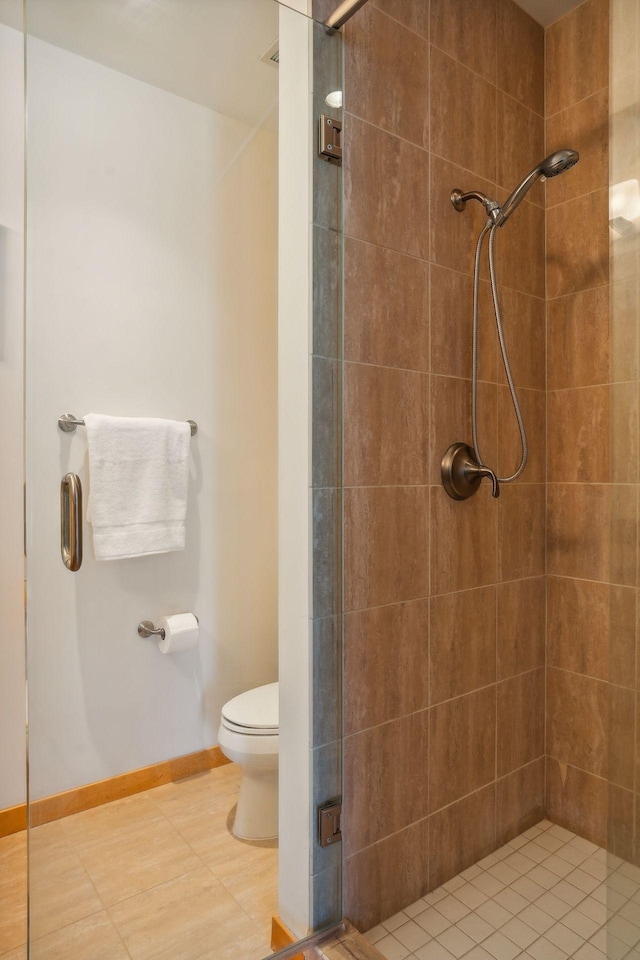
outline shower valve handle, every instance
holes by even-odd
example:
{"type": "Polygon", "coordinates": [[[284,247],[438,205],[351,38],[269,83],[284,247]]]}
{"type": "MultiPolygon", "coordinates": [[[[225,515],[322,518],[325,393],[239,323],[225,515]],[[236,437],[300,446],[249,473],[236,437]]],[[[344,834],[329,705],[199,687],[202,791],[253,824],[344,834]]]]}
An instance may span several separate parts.
{"type": "Polygon", "coordinates": [[[476,476],[483,478],[490,478],[492,485],[492,497],[497,499],[500,495],[500,488],[498,478],[492,469],[485,465],[479,465],[474,462],[470,462],[465,470],[470,475],[470,479],[476,476]]]}
{"type": "Polygon", "coordinates": [[[493,498],[498,498],[500,494],[500,484],[495,472],[487,466],[477,462],[473,449],[468,445],[462,442],[457,442],[450,446],[443,457],[441,465],[441,478],[444,487],[449,496],[456,500],[464,500],[476,493],[483,478],[491,479],[493,498]]]}

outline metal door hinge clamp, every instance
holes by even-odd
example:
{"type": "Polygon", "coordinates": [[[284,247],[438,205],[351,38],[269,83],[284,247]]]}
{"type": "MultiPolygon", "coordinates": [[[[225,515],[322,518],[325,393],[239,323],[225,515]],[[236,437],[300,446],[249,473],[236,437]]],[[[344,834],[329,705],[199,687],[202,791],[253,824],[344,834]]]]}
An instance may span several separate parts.
{"type": "Polygon", "coordinates": [[[318,825],[320,846],[324,847],[334,845],[342,840],[341,823],[341,814],[342,808],[340,799],[326,804],[319,808],[318,813],[318,825]]]}
{"type": "Polygon", "coordinates": [[[341,136],[342,128],[342,122],[320,114],[319,121],[319,127],[318,148],[319,156],[329,162],[336,164],[341,165],[343,156],[341,136]]]}

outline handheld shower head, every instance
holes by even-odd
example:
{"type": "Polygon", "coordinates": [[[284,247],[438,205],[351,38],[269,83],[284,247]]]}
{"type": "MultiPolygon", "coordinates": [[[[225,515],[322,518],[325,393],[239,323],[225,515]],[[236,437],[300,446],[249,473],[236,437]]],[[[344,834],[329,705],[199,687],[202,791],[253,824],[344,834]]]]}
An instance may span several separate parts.
{"type": "Polygon", "coordinates": [[[569,149],[560,149],[547,157],[538,165],[532,169],[511,194],[502,206],[500,215],[496,220],[497,225],[502,226],[520,203],[537,180],[542,177],[547,178],[555,177],[574,166],[579,161],[579,155],[577,151],[569,149]]]}
{"type": "Polygon", "coordinates": [[[542,171],[542,175],[546,178],[554,177],[569,169],[577,163],[579,159],[579,152],[569,149],[562,149],[555,152],[543,160],[540,166],[542,171]]]}

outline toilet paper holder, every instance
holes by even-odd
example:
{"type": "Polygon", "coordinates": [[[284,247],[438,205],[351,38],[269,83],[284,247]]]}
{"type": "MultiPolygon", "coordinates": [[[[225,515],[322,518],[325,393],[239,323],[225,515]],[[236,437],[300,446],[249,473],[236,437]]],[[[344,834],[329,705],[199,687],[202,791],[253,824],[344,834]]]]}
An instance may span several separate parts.
{"type": "Polygon", "coordinates": [[[147,638],[151,636],[160,636],[163,640],[165,637],[165,630],[161,627],[157,629],[151,621],[146,620],[139,623],[137,629],[138,635],[142,638],[147,638]]]}
{"type": "MultiPolygon", "coordinates": [[[[138,635],[142,638],[147,638],[151,636],[158,636],[164,640],[165,638],[165,631],[163,627],[156,628],[153,622],[146,620],[139,623],[137,629],[138,635]]],[[[194,614],[197,623],[199,624],[199,618],[194,614]]]]}

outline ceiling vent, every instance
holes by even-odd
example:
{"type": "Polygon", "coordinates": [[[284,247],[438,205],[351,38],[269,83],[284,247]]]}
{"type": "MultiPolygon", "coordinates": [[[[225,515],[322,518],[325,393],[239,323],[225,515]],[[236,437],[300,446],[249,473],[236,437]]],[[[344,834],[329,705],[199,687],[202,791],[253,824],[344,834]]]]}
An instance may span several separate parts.
{"type": "Polygon", "coordinates": [[[279,38],[276,38],[273,42],[263,53],[259,58],[260,61],[271,64],[277,67],[279,64],[279,38]]]}

